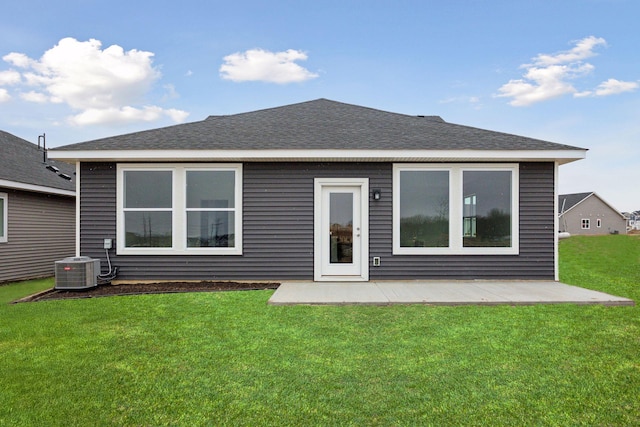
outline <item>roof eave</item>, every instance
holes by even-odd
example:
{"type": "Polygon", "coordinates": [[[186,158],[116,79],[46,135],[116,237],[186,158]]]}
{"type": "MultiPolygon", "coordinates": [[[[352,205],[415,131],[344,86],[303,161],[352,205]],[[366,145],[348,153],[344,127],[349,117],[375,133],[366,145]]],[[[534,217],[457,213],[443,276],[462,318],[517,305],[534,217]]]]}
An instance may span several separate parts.
{"type": "Polygon", "coordinates": [[[503,162],[524,161],[541,162],[552,161],[564,164],[586,158],[586,150],[579,149],[573,150],[358,150],[314,149],[296,150],[291,148],[281,150],[87,150],[83,151],[61,150],[49,150],[48,154],[50,158],[71,163],[107,161],[111,162],[140,161],[225,161],[268,161],[275,162],[298,161],[366,162],[448,162],[499,161],[503,162]]]}
{"type": "Polygon", "coordinates": [[[0,188],[9,188],[14,190],[18,190],[34,192],[49,194],[75,197],[76,193],[73,191],[51,187],[44,186],[0,179],[0,188]]]}

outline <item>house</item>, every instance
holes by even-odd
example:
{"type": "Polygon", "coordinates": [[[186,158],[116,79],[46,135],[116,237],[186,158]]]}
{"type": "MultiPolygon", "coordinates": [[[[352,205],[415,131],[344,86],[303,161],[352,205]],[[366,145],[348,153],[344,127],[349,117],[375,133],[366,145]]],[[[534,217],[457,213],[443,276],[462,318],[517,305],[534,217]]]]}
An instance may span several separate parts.
{"type": "Polygon", "coordinates": [[[627,220],[624,215],[594,192],[582,193],[559,195],[558,210],[560,226],[559,230],[574,235],[626,234],[627,230],[627,220]]]}
{"type": "Polygon", "coordinates": [[[241,114],[209,117],[201,121],[63,146],[51,151],[51,157],[77,164],[80,193],[79,256],[104,257],[104,239],[116,239],[111,261],[120,268],[119,281],[193,280],[274,280],[359,281],[394,279],[557,279],[557,178],[559,165],[585,158],[586,149],[444,122],[440,117],[404,115],[322,99],[241,114]]]}
{"type": "Polygon", "coordinates": [[[47,159],[43,141],[42,147],[0,130],[0,283],[42,277],[53,276],[55,261],[75,254],[75,224],[76,212],[74,167],[68,164],[47,159]]]}
{"type": "Polygon", "coordinates": [[[627,228],[628,232],[632,232],[640,230],[640,211],[635,211],[633,212],[623,212],[623,214],[627,220],[627,228]]]}

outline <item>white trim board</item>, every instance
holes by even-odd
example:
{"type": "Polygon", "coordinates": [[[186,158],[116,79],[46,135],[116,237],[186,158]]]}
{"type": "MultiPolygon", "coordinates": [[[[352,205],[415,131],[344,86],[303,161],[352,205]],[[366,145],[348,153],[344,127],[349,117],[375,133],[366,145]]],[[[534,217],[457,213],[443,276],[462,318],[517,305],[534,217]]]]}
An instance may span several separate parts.
{"type": "Polygon", "coordinates": [[[385,162],[459,162],[482,161],[518,162],[523,161],[557,161],[559,165],[586,158],[586,150],[379,150],[310,149],[306,150],[285,149],[281,150],[259,150],[93,150],[63,151],[49,150],[48,154],[50,158],[69,162],[82,161],[244,161],[272,161],[276,162],[293,161],[339,161],[343,162],[358,161],[385,162]]]}

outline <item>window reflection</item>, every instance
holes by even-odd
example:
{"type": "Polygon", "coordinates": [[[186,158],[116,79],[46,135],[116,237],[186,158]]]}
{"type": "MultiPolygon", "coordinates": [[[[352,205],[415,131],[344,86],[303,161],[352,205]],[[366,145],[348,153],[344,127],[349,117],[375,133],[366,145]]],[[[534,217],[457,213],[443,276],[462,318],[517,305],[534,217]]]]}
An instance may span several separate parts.
{"type": "Polygon", "coordinates": [[[330,195],[330,216],[329,220],[330,228],[330,263],[353,263],[353,193],[331,193],[330,195]]]}
{"type": "Polygon", "coordinates": [[[400,246],[405,247],[449,247],[449,171],[401,171],[400,176],[400,246]]]}
{"type": "Polygon", "coordinates": [[[159,212],[131,211],[125,213],[125,247],[172,247],[172,212],[159,212]]]}
{"type": "Polygon", "coordinates": [[[192,170],[187,172],[187,247],[235,247],[235,214],[234,210],[235,204],[235,171],[202,171],[192,170]]]}
{"type": "Polygon", "coordinates": [[[172,171],[124,171],[124,203],[125,247],[172,247],[172,171]]]}
{"type": "Polygon", "coordinates": [[[511,220],[512,216],[511,183],[512,179],[510,171],[463,171],[463,247],[511,247],[511,220]]]}

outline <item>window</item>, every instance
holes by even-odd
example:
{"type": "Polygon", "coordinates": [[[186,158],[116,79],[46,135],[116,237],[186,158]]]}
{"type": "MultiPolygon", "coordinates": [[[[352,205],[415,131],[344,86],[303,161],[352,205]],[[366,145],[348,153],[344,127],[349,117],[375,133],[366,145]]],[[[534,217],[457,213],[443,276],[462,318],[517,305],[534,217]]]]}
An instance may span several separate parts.
{"type": "Polygon", "coordinates": [[[401,247],[449,247],[449,170],[400,170],[399,174],[400,186],[400,217],[399,234],[401,247]]]}
{"type": "Polygon", "coordinates": [[[0,243],[4,243],[8,241],[7,235],[8,221],[8,203],[7,205],[8,195],[5,193],[0,193],[0,243]]]}
{"type": "Polygon", "coordinates": [[[581,219],[581,228],[584,229],[590,229],[590,219],[581,219]]]}
{"type": "Polygon", "coordinates": [[[512,229],[512,214],[514,210],[512,202],[513,197],[512,190],[512,171],[498,170],[463,170],[463,197],[464,201],[463,216],[463,247],[511,247],[511,236],[515,233],[512,229]]]}
{"type": "Polygon", "coordinates": [[[150,170],[146,171],[134,170],[123,170],[123,174],[124,212],[125,247],[131,248],[138,247],[172,248],[173,244],[172,228],[173,208],[172,188],[173,170],[150,170]]]}
{"type": "Polygon", "coordinates": [[[601,228],[602,226],[602,219],[600,218],[599,217],[596,221],[596,226],[597,228],[601,228]]]}
{"type": "Polygon", "coordinates": [[[241,206],[242,170],[241,165],[212,165],[190,164],[178,165],[147,164],[143,165],[118,165],[118,253],[127,254],[241,254],[241,206]]]}
{"type": "Polygon", "coordinates": [[[186,170],[186,188],[187,198],[186,202],[187,222],[187,247],[235,247],[235,170],[220,170],[216,171],[208,170],[186,170]]]}
{"type": "Polygon", "coordinates": [[[510,164],[483,165],[465,164],[439,165],[416,164],[412,165],[394,165],[394,254],[517,254],[519,250],[518,225],[518,165],[510,164]]]}

